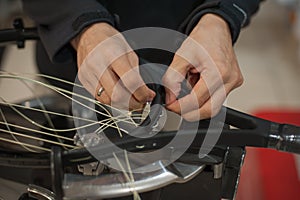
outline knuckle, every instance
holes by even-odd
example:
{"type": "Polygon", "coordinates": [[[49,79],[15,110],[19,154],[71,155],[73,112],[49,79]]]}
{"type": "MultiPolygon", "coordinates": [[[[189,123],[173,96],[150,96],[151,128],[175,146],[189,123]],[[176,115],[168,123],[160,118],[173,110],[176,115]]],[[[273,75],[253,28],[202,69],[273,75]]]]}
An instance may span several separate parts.
{"type": "Polygon", "coordinates": [[[198,44],[199,45],[196,41],[190,38],[186,38],[188,39],[184,40],[180,48],[178,49],[179,51],[184,53],[187,49],[191,51],[192,52],[194,52],[195,49],[198,49],[196,48],[198,44]]]}
{"type": "Polygon", "coordinates": [[[173,84],[171,84],[172,82],[169,76],[168,77],[168,72],[165,72],[167,73],[163,76],[162,81],[163,85],[167,87],[169,87],[173,84]]]}
{"type": "Polygon", "coordinates": [[[198,120],[200,119],[193,117],[195,116],[186,115],[181,116],[187,121],[189,122],[193,122],[198,120]]]}
{"type": "Polygon", "coordinates": [[[236,83],[237,87],[240,87],[244,82],[244,76],[243,78],[242,74],[239,74],[237,78],[236,83]]]}
{"type": "Polygon", "coordinates": [[[138,101],[138,102],[145,103],[147,102],[150,97],[149,95],[134,95],[135,97],[138,101]]]}
{"type": "Polygon", "coordinates": [[[177,86],[177,84],[181,83],[183,77],[181,77],[179,73],[173,70],[170,70],[169,72],[168,70],[164,76],[163,75],[162,82],[164,86],[165,87],[171,90],[177,86]]]}
{"type": "Polygon", "coordinates": [[[244,81],[243,75],[239,72],[237,70],[233,75],[233,79],[234,87],[238,87],[242,85],[244,81]]]}
{"type": "Polygon", "coordinates": [[[134,93],[134,97],[139,101],[137,102],[146,103],[151,97],[151,96],[148,91],[145,91],[145,90],[141,88],[139,89],[134,93]]]}
{"type": "Polygon", "coordinates": [[[212,117],[212,109],[208,106],[204,106],[206,107],[202,107],[202,111],[200,115],[200,118],[203,119],[207,119],[211,117],[212,117]]]}
{"type": "Polygon", "coordinates": [[[198,59],[196,57],[197,53],[196,55],[195,51],[191,51],[181,50],[181,49],[177,52],[176,53],[176,58],[175,56],[172,64],[177,68],[177,70],[181,68],[189,68],[189,66],[194,65],[192,66],[197,66],[198,64],[198,59]]]}
{"type": "Polygon", "coordinates": [[[101,53],[104,55],[104,59],[106,59],[110,64],[116,60],[124,54],[127,53],[122,49],[124,48],[121,48],[116,45],[112,45],[101,49],[101,53]]]}
{"type": "Polygon", "coordinates": [[[130,61],[130,62],[134,67],[137,66],[138,66],[139,60],[137,55],[132,51],[128,53],[130,61]]]}
{"type": "Polygon", "coordinates": [[[196,112],[194,112],[182,115],[182,116],[186,121],[190,122],[194,122],[200,120],[201,118],[199,111],[198,109],[196,112]]]}
{"type": "Polygon", "coordinates": [[[128,90],[132,93],[138,88],[135,87],[137,87],[140,81],[137,80],[139,79],[130,78],[126,78],[122,77],[124,78],[121,77],[121,80],[128,90]]]}

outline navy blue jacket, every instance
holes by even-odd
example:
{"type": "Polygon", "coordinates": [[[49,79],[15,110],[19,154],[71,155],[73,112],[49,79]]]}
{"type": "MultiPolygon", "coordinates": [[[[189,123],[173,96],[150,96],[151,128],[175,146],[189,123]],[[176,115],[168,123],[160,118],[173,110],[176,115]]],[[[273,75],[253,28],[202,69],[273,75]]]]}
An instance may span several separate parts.
{"type": "Polygon", "coordinates": [[[49,0],[23,0],[23,6],[26,13],[36,22],[42,42],[51,60],[57,62],[62,62],[71,58],[74,51],[68,42],[79,33],[87,26],[97,22],[106,22],[116,27],[121,31],[134,28],[151,26],[154,27],[162,27],[180,31],[188,34],[204,13],[214,13],[219,15],[228,22],[231,31],[233,42],[237,39],[241,28],[248,24],[252,15],[258,10],[260,0],[49,0]]]}

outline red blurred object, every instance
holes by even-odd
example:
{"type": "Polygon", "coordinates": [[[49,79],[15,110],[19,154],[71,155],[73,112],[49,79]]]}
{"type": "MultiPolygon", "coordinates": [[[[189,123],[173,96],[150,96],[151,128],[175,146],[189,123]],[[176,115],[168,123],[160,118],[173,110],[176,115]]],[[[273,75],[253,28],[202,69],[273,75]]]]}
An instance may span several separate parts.
{"type": "MultiPolygon", "coordinates": [[[[275,150],[255,148],[247,148],[246,158],[242,170],[240,182],[236,200],[300,200],[300,165],[297,166],[295,155],[276,151],[275,150]]],[[[300,110],[280,110],[262,110],[254,113],[254,115],[265,119],[281,123],[288,123],[300,126],[300,110]]],[[[297,159],[300,159],[299,155],[297,159]]]]}

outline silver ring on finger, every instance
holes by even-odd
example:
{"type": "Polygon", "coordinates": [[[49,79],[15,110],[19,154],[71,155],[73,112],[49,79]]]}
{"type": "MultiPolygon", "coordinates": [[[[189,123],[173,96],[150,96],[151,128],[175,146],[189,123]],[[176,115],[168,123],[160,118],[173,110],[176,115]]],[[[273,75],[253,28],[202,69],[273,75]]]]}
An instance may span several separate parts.
{"type": "Polygon", "coordinates": [[[102,87],[100,87],[97,93],[97,95],[99,98],[104,91],[104,88],[102,87]]]}

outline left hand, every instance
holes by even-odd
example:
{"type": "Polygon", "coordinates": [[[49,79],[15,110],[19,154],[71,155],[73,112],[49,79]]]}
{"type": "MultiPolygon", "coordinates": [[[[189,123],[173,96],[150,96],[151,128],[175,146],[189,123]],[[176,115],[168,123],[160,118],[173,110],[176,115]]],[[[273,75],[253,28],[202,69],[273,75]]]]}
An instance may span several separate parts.
{"type": "Polygon", "coordinates": [[[233,49],[230,31],[228,25],[223,19],[216,15],[212,14],[206,14],[201,19],[186,40],[182,44],[176,53],[170,66],[163,78],[163,82],[166,88],[166,99],[167,109],[182,115],[182,117],[189,121],[194,121],[209,118],[215,116],[219,111],[228,94],[234,89],[240,86],[243,82],[243,78],[233,49]],[[186,76],[191,88],[191,93],[177,100],[181,88],[181,84],[186,76]]]}

